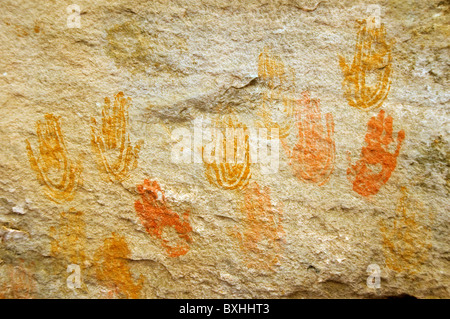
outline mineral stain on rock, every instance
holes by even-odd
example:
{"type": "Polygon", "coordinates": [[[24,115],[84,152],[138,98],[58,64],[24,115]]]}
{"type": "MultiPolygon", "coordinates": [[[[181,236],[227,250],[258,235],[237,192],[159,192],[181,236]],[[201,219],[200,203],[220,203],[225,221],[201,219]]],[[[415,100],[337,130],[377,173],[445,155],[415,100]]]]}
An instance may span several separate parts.
{"type": "Polygon", "coordinates": [[[107,297],[112,298],[136,299],[141,297],[141,292],[144,282],[144,278],[141,274],[137,284],[134,279],[129,264],[128,260],[131,254],[126,241],[124,237],[112,232],[111,237],[105,239],[103,246],[97,250],[94,260],[94,264],[96,271],[96,278],[109,289],[107,297]]]}
{"type": "Polygon", "coordinates": [[[368,129],[365,138],[366,145],[362,148],[360,158],[353,166],[349,157],[350,166],[347,170],[347,175],[353,186],[353,190],[362,196],[369,197],[378,193],[380,189],[389,179],[397,164],[397,158],[399,154],[402,143],[405,137],[405,132],[401,129],[397,135],[397,142],[396,149],[392,152],[388,149],[394,141],[393,136],[393,120],[391,116],[386,116],[384,110],[380,110],[379,114],[371,118],[368,123],[368,129]]]}
{"type": "Polygon", "coordinates": [[[344,77],[342,84],[344,90],[344,94],[350,106],[360,109],[367,110],[381,107],[389,92],[391,83],[392,67],[392,59],[391,54],[393,42],[387,42],[386,37],[386,30],[382,24],[378,27],[371,27],[367,20],[357,21],[360,24],[355,47],[355,51],[352,63],[347,65],[345,58],[341,55],[339,57],[339,64],[344,77]]]}
{"type": "Polygon", "coordinates": [[[332,114],[328,112],[325,116],[325,126],[323,123],[319,99],[311,99],[310,92],[306,91],[302,93],[303,98],[299,101],[302,107],[298,113],[298,141],[291,152],[288,148],[288,154],[290,158],[290,164],[294,171],[294,175],[301,180],[321,185],[325,184],[329,179],[334,169],[335,153],[334,130],[334,123],[332,114]]]}
{"type": "Polygon", "coordinates": [[[80,163],[74,161],[68,153],[66,147],[61,129],[60,118],[50,114],[45,114],[45,122],[37,121],[37,133],[39,145],[39,157],[35,156],[30,143],[27,139],[26,141],[29,161],[32,169],[36,172],[38,179],[44,187],[46,195],[55,202],[59,202],[72,200],[77,186],[82,183],[80,175],[82,170],[80,163]]]}
{"type": "Polygon", "coordinates": [[[102,122],[100,127],[97,127],[97,122],[94,117],[91,120],[92,124],[91,129],[91,142],[92,148],[96,156],[97,162],[101,170],[105,172],[109,180],[113,182],[119,182],[128,178],[130,172],[137,167],[140,149],[143,142],[141,139],[135,146],[131,145],[128,129],[128,120],[129,122],[128,109],[131,102],[131,98],[126,98],[123,92],[119,92],[115,97],[113,105],[108,97],[105,98],[105,102],[102,111],[102,122]]]}
{"type": "Polygon", "coordinates": [[[170,209],[167,202],[164,194],[159,184],[155,181],[144,180],[143,184],[137,185],[137,189],[142,199],[135,202],[135,209],[142,224],[150,235],[160,240],[161,244],[166,250],[167,254],[171,257],[178,257],[184,255],[189,251],[190,247],[192,227],[189,222],[189,213],[185,212],[181,216],[170,209]]]}

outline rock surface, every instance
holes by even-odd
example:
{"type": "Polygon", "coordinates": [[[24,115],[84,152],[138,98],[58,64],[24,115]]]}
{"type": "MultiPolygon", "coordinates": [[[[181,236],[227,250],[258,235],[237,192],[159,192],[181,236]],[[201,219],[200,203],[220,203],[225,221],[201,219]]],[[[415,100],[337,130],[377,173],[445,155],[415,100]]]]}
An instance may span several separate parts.
{"type": "MultiPolygon", "coordinates": [[[[264,0],[118,1],[56,1],[2,0],[0,4],[0,98],[2,106],[0,168],[0,298],[380,298],[406,295],[421,298],[450,298],[449,176],[449,68],[450,2],[441,0],[337,1],[264,0]],[[207,162],[204,157],[209,144],[196,141],[199,132],[206,138],[208,122],[226,135],[225,127],[244,129],[243,161],[207,162]],[[279,139],[257,135],[257,148],[249,129],[278,129],[279,139]],[[251,150],[264,151],[267,143],[273,153],[251,159],[251,150]]],[[[214,146],[221,135],[216,131],[209,146],[214,146]]]]}

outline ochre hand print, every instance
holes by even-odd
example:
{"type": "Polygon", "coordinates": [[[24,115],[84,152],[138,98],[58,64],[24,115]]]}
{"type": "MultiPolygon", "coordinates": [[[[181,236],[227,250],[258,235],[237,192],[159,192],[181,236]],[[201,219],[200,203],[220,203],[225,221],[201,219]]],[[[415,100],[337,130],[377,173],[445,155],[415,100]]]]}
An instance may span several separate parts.
{"type": "Polygon", "coordinates": [[[368,27],[367,21],[358,21],[361,24],[358,32],[354,58],[351,65],[347,64],[343,56],[339,56],[339,62],[344,78],[342,84],[345,96],[350,106],[362,109],[371,109],[380,107],[386,98],[390,89],[392,68],[391,61],[391,53],[393,42],[388,43],[386,39],[386,31],[382,24],[379,28],[373,27],[368,27]]]}
{"type": "Polygon", "coordinates": [[[95,256],[96,278],[100,281],[109,289],[108,297],[115,298],[135,299],[140,298],[144,281],[144,277],[141,275],[138,283],[135,283],[130,269],[128,260],[131,254],[124,237],[113,233],[111,237],[104,240],[103,246],[98,249],[95,256]]]}
{"type": "Polygon", "coordinates": [[[267,48],[259,55],[258,64],[258,76],[268,87],[267,91],[263,93],[261,105],[258,111],[258,115],[257,126],[266,128],[269,132],[273,128],[279,129],[279,137],[284,138],[288,136],[295,121],[294,117],[297,103],[296,99],[292,97],[295,84],[294,76],[291,78],[286,75],[294,72],[287,72],[284,64],[280,57],[276,56],[267,48]]]}
{"type": "Polygon", "coordinates": [[[405,132],[402,130],[398,132],[396,149],[391,153],[389,149],[394,141],[393,136],[393,120],[391,116],[385,116],[384,110],[381,110],[378,115],[371,118],[368,123],[368,130],[365,139],[366,146],[362,148],[360,158],[355,165],[351,165],[351,160],[349,157],[350,165],[347,171],[348,176],[353,185],[353,190],[359,194],[367,197],[377,194],[379,190],[389,179],[396,166],[398,157],[402,143],[405,137],[405,132]]]}
{"type": "Polygon", "coordinates": [[[189,212],[184,212],[181,217],[178,213],[172,211],[169,207],[165,197],[159,185],[156,181],[151,182],[145,179],[143,184],[137,185],[137,189],[142,199],[135,202],[135,209],[142,224],[150,235],[159,239],[162,245],[166,250],[167,254],[171,257],[177,257],[185,254],[189,251],[191,239],[190,235],[192,228],[189,222],[189,212]]]}
{"type": "Polygon", "coordinates": [[[203,160],[205,168],[205,173],[208,181],[212,184],[225,189],[237,189],[246,187],[251,177],[250,148],[249,137],[246,126],[238,121],[235,115],[227,115],[221,120],[216,121],[217,129],[213,137],[216,141],[216,148],[207,156],[211,156],[212,161],[205,161],[205,148],[203,148],[203,160]],[[234,141],[227,140],[227,129],[232,130],[235,134],[231,137],[234,141]],[[242,141],[239,137],[239,129],[242,134],[242,141]],[[234,148],[226,147],[229,142],[234,148]],[[228,151],[233,152],[233,154],[228,154],[228,151]],[[233,158],[229,162],[228,158],[233,158]]]}
{"type": "Polygon", "coordinates": [[[381,221],[380,229],[383,237],[383,246],[386,259],[386,263],[387,267],[398,272],[402,272],[415,273],[420,265],[424,263],[427,259],[432,246],[429,242],[431,236],[431,232],[429,228],[420,225],[418,219],[418,215],[411,211],[411,206],[408,202],[408,193],[406,188],[402,187],[402,195],[398,203],[395,214],[395,219],[389,223],[381,221]]]}
{"type": "Polygon", "coordinates": [[[36,290],[36,284],[35,280],[30,272],[28,268],[24,267],[23,259],[18,266],[8,265],[6,267],[6,275],[0,277],[6,278],[6,283],[0,283],[0,299],[31,299],[35,296],[36,290]]]}
{"type": "Polygon", "coordinates": [[[266,47],[263,52],[259,54],[258,61],[258,77],[265,81],[271,90],[276,86],[282,85],[286,80],[286,69],[284,64],[280,57],[273,54],[270,49],[266,47]]]}
{"type": "Polygon", "coordinates": [[[83,212],[71,209],[67,212],[61,213],[59,227],[50,227],[50,233],[54,239],[51,244],[51,255],[56,258],[60,258],[64,260],[67,265],[72,264],[76,264],[82,267],[87,259],[86,256],[86,226],[83,212]]]}
{"type": "Polygon", "coordinates": [[[180,57],[183,53],[187,51],[187,40],[171,32],[160,32],[156,31],[159,27],[152,25],[154,27],[148,29],[144,28],[145,23],[129,20],[124,23],[118,24],[106,30],[106,35],[107,45],[105,49],[107,55],[115,61],[116,66],[128,69],[132,74],[143,73],[155,75],[163,73],[169,74],[173,76],[183,76],[185,75],[182,69],[171,57],[173,55],[180,57]]]}
{"type": "Polygon", "coordinates": [[[137,167],[138,155],[143,142],[139,141],[134,147],[131,144],[129,135],[127,130],[128,120],[128,109],[131,102],[131,98],[125,98],[123,92],[119,92],[116,96],[112,105],[110,99],[106,96],[104,106],[102,112],[102,125],[98,130],[95,118],[92,118],[92,135],[91,143],[94,151],[97,157],[97,161],[99,166],[107,175],[110,181],[115,182],[119,182],[125,180],[129,175],[130,171],[137,167]]]}
{"type": "Polygon", "coordinates": [[[72,200],[77,186],[81,183],[80,173],[82,171],[80,163],[75,163],[71,160],[66,148],[63,135],[61,129],[59,118],[51,114],[45,114],[45,122],[37,121],[37,133],[39,145],[39,158],[34,155],[30,142],[26,139],[29,160],[31,167],[37,174],[37,178],[45,186],[45,194],[51,199],[56,202],[60,202],[64,200],[72,200]]]}
{"type": "Polygon", "coordinates": [[[283,253],[283,242],[284,232],[282,224],[282,212],[274,207],[271,202],[269,187],[262,189],[255,181],[245,190],[244,197],[244,204],[241,209],[243,216],[243,223],[241,227],[237,227],[232,233],[239,241],[241,249],[244,254],[244,259],[247,267],[256,269],[267,270],[272,270],[275,265],[279,263],[281,254],[283,253]]]}
{"type": "Polygon", "coordinates": [[[324,184],[329,180],[330,176],[334,169],[335,153],[334,130],[334,123],[332,114],[328,112],[325,116],[325,125],[323,124],[322,115],[320,109],[320,99],[310,99],[310,93],[306,91],[302,93],[303,99],[299,100],[302,107],[298,114],[298,142],[295,146],[292,151],[287,150],[290,158],[290,164],[293,168],[295,176],[302,180],[320,185],[324,184]]]}

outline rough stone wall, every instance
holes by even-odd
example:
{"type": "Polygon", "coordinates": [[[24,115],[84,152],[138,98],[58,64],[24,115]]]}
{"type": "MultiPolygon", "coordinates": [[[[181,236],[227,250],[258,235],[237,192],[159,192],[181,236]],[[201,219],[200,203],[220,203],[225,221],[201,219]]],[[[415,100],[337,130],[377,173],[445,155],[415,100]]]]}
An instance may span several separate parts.
{"type": "Polygon", "coordinates": [[[376,0],[315,1],[285,0],[114,1],[98,0],[56,1],[2,0],[0,4],[0,99],[1,103],[0,200],[0,296],[6,298],[225,298],[243,297],[276,298],[371,298],[407,295],[423,298],[449,298],[449,62],[450,1],[376,0]],[[242,129],[242,157],[234,156],[229,162],[206,160],[227,147],[226,128],[242,129]],[[198,141],[199,131],[207,141],[207,127],[217,128],[208,143],[198,141]],[[250,129],[263,133],[268,128],[268,136],[250,134],[250,129]]]}

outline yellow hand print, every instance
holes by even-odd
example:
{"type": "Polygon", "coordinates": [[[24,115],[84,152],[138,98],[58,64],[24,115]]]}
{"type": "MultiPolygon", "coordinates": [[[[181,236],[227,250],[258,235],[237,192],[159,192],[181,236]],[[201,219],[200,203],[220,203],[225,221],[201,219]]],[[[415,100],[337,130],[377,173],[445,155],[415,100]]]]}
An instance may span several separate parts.
{"type": "Polygon", "coordinates": [[[259,54],[258,61],[258,76],[265,82],[266,82],[270,89],[272,89],[277,86],[281,86],[286,80],[286,73],[285,66],[282,60],[277,56],[272,53],[269,48],[265,47],[263,52],[259,54]]]}
{"type": "Polygon", "coordinates": [[[362,109],[371,109],[380,107],[386,98],[390,89],[392,68],[391,63],[391,49],[394,42],[388,43],[386,40],[386,32],[383,24],[378,28],[373,27],[369,28],[366,21],[358,21],[361,25],[357,37],[357,42],[355,48],[355,54],[351,65],[346,64],[345,58],[339,55],[339,63],[344,76],[342,84],[344,90],[344,94],[347,99],[350,106],[362,109]]]}
{"type": "Polygon", "coordinates": [[[235,116],[231,115],[222,120],[217,122],[218,129],[214,137],[216,144],[216,148],[209,154],[214,160],[210,162],[205,160],[205,150],[203,147],[203,158],[206,171],[206,177],[211,184],[227,189],[246,188],[251,176],[250,149],[249,136],[246,131],[247,127],[239,122],[235,116]],[[226,140],[230,138],[226,133],[226,129],[233,130],[235,135],[230,136],[233,140],[226,140]],[[238,130],[242,130],[243,136],[243,140],[239,141],[239,134],[238,130]],[[227,147],[229,143],[234,146],[235,149],[227,147]],[[233,161],[228,161],[229,156],[233,158],[233,161]],[[233,152],[227,155],[227,151],[233,152]]]}
{"type": "Polygon", "coordinates": [[[295,83],[294,72],[290,69],[287,73],[285,65],[279,56],[273,54],[269,48],[265,48],[258,58],[258,76],[268,88],[263,94],[261,106],[257,113],[258,115],[257,126],[268,129],[277,128],[279,131],[279,137],[284,138],[288,136],[295,122],[295,115],[297,104],[297,99],[293,98],[295,87],[295,83]]]}
{"type": "MultiPolygon", "coordinates": [[[[428,258],[432,246],[429,242],[432,235],[430,229],[419,224],[418,215],[410,211],[410,205],[408,202],[408,192],[406,188],[401,187],[402,195],[399,199],[395,214],[395,219],[391,224],[381,220],[380,227],[383,238],[383,243],[384,253],[386,257],[386,263],[387,267],[398,272],[406,272],[411,274],[416,273],[418,269],[428,258]]],[[[430,215],[431,219],[434,216],[430,215]]]]}
{"type": "Polygon", "coordinates": [[[30,141],[26,140],[29,160],[32,168],[37,174],[38,179],[45,187],[45,192],[48,197],[56,202],[60,202],[64,200],[72,200],[76,187],[81,183],[80,174],[82,169],[80,163],[75,164],[70,159],[66,148],[61,130],[59,118],[51,114],[45,114],[45,122],[37,121],[37,132],[39,144],[39,149],[40,157],[36,158],[31,147],[30,141]]]}
{"type": "Polygon", "coordinates": [[[92,137],[91,142],[93,149],[96,154],[99,167],[107,173],[110,181],[122,181],[127,178],[131,170],[137,167],[138,155],[143,141],[139,141],[134,147],[131,145],[129,136],[127,131],[128,119],[128,108],[132,98],[125,98],[123,92],[119,92],[115,97],[114,103],[112,106],[110,99],[106,97],[104,106],[102,112],[103,117],[101,126],[97,131],[97,121],[92,117],[92,137]]]}
{"type": "Polygon", "coordinates": [[[68,264],[74,264],[83,265],[87,261],[86,252],[87,239],[86,234],[86,225],[83,212],[74,210],[72,207],[68,212],[62,212],[60,216],[60,225],[57,227],[50,227],[50,235],[54,238],[51,244],[51,256],[63,259],[68,264]]]}

